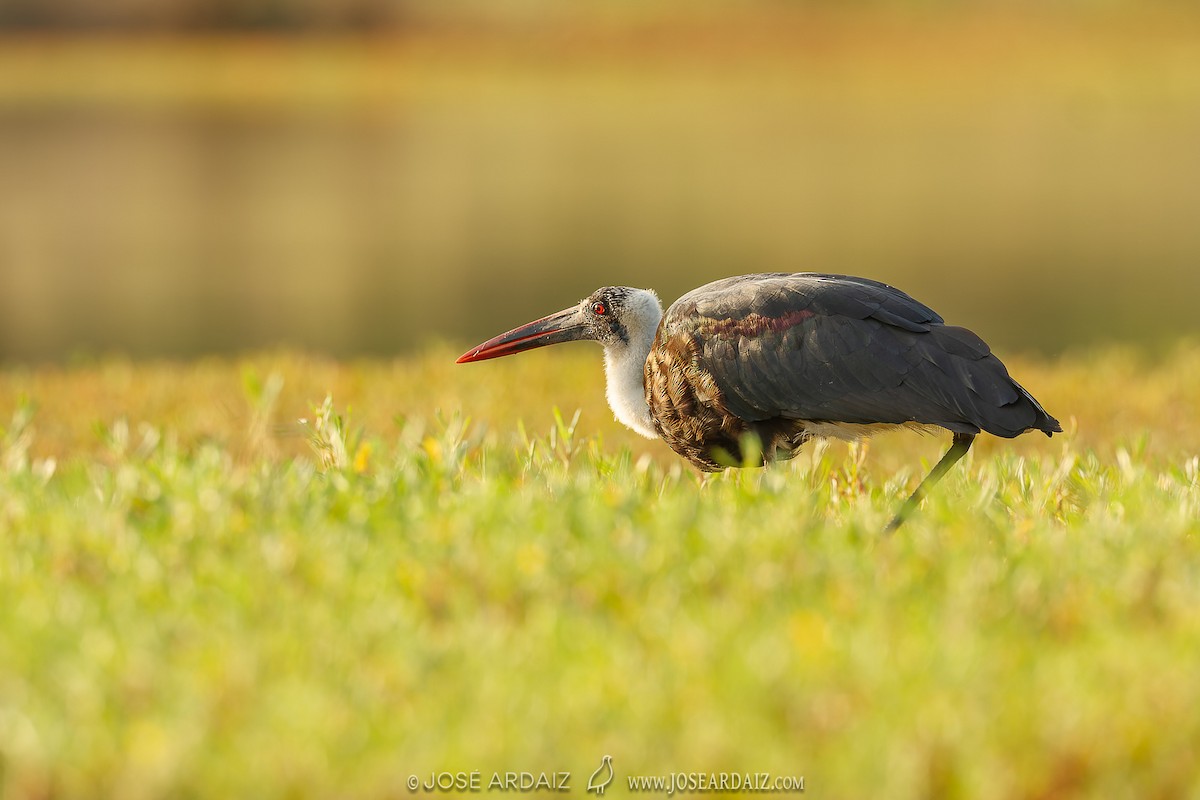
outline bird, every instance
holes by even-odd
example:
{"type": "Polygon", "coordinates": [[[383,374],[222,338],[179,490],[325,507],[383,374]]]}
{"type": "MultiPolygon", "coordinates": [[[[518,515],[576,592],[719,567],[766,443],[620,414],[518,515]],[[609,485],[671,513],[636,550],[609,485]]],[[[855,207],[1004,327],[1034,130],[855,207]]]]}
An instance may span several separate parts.
{"type": "Polygon", "coordinates": [[[611,762],[611,755],[604,755],[600,766],[593,773],[588,780],[587,792],[594,792],[599,796],[603,796],[607,787],[612,781],[614,777],[614,771],[611,762]]]}
{"type": "Polygon", "coordinates": [[[746,274],[714,281],[684,294],[664,311],[655,291],[624,286],[604,286],[574,305],[491,338],[457,358],[459,364],[483,361],[563,342],[589,340],[603,344],[607,400],[617,420],[640,435],[661,440],[704,473],[740,466],[759,466],[793,457],[811,439],[833,438],[854,441],[890,428],[951,432],[950,447],[886,526],[888,532],[898,528],[939,480],[968,450],[981,431],[1009,439],[1030,431],[1061,433],[1061,425],[1016,381],[983,340],[966,328],[949,325],[932,309],[891,285],[867,278],[818,272],[746,274]]]}

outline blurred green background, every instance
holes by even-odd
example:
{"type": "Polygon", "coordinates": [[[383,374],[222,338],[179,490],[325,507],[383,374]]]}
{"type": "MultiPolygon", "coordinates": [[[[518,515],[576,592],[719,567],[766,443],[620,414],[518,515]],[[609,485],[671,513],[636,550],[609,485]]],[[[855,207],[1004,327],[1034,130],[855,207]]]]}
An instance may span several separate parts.
{"type": "Polygon", "coordinates": [[[116,1],[8,0],[0,6],[0,357],[11,362],[120,351],[143,356],[230,352],[287,344],[337,354],[404,352],[434,339],[465,345],[574,301],[604,283],[655,287],[666,301],[710,279],[743,272],[813,270],[857,273],[894,283],[1002,347],[1048,352],[1119,339],[1150,347],[1195,332],[1193,309],[1200,286],[1200,4],[1189,2],[668,2],[604,0],[437,3],[432,0],[116,1]]]}

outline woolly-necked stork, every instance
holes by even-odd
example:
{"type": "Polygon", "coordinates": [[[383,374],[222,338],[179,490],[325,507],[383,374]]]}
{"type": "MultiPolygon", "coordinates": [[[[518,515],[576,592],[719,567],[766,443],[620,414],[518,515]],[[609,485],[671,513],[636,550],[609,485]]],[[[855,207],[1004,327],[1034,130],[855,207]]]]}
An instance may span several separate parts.
{"type": "Polygon", "coordinates": [[[617,420],[645,437],[658,437],[704,472],[743,465],[742,446],[747,434],[757,435],[764,462],[792,457],[807,440],[820,436],[853,440],[890,427],[943,428],[953,433],[952,445],[887,526],[894,530],[942,475],[967,452],[980,430],[1009,439],[1028,431],[1061,432],[1060,424],[1014,379],[984,341],[966,328],[947,325],[937,313],[891,285],[859,277],[814,273],[772,273],[732,277],[707,284],[684,295],[664,312],[654,291],[625,287],[603,287],[572,307],[496,336],[462,355],[456,363],[480,361],[566,341],[593,340],[604,345],[608,400],[617,420]]]}

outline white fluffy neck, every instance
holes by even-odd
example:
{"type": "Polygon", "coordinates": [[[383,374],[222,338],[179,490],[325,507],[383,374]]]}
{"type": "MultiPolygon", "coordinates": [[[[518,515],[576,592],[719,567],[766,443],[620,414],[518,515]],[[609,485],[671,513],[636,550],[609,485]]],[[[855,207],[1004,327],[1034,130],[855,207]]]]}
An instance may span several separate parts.
{"type": "Polygon", "coordinates": [[[645,396],[644,369],[662,313],[661,306],[656,295],[648,290],[636,290],[626,302],[626,311],[623,317],[629,342],[619,341],[605,345],[606,393],[608,402],[617,420],[639,434],[648,438],[657,437],[645,396]]]}

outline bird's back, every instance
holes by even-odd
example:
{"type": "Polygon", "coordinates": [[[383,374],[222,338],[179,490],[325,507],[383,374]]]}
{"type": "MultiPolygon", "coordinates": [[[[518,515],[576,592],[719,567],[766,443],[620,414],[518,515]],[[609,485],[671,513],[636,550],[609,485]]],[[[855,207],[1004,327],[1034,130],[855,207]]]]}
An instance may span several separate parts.
{"type": "Polygon", "coordinates": [[[817,273],[768,273],[728,278],[697,288],[673,303],[662,319],[644,371],[647,400],[660,435],[671,447],[704,469],[719,469],[718,450],[740,459],[739,441],[745,433],[757,433],[767,449],[791,453],[808,437],[828,432],[832,426],[936,425],[958,433],[988,432],[1010,438],[1029,430],[1060,432],[1060,425],[1015,381],[981,338],[961,327],[947,326],[936,312],[892,286],[863,278],[817,273]]]}

